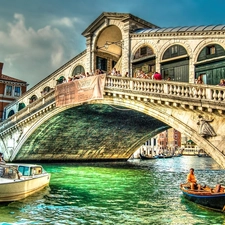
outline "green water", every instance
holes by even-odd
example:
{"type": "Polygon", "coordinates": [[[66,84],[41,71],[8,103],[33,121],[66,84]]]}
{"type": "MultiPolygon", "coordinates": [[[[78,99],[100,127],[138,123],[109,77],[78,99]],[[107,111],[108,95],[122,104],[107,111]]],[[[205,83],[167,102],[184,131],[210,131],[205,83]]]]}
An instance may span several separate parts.
{"type": "Polygon", "coordinates": [[[224,180],[225,174],[215,161],[210,158],[201,158],[193,156],[184,156],[174,158],[145,161],[136,160],[125,163],[73,164],[53,164],[43,165],[46,170],[52,174],[50,187],[43,190],[23,200],[0,206],[0,224],[87,224],[102,224],[123,224],[127,225],[146,224],[172,224],[176,225],[191,224],[225,224],[225,214],[211,211],[200,207],[195,204],[184,199],[178,185],[185,181],[188,172],[190,167],[196,168],[196,176],[201,183],[207,183],[214,185],[217,183],[225,184],[224,180]]]}

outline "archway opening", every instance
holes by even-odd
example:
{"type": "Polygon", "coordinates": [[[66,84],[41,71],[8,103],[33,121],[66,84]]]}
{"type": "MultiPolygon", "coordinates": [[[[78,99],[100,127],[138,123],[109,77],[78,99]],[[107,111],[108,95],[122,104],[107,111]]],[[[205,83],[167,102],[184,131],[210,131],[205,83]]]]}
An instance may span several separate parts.
{"type": "Polygon", "coordinates": [[[112,68],[116,67],[116,69],[121,71],[121,64],[119,63],[122,53],[122,34],[120,30],[117,26],[113,25],[109,26],[102,31],[99,36],[96,42],[96,48],[95,46],[96,51],[95,60],[95,70],[100,69],[106,72],[111,72],[112,68]]]}
{"type": "Polygon", "coordinates": [[[142,46],[135,52],[134,57],[132,63],[133,78],[134,77],[147,78],[145,77],[140,77],[143,73],[149,78],[151,78],[155,71],[155,56],[154,52],[152,48],[148,46],[142,46]]]}
{"type": "Polygon", "coordinates": [[[225,79],[225,61],[224,57],[225,55],[225,51],[223,47],[218,44],[212,44],[205,46],[201,51],[198,56],[196,66],[195,64],[196,79],[200,76],[202,77],[204,84],[214,85],[219,84],[221,79],[225,79]]]}
{"type": "Polygon", "coordinates": [[[163,77],[163,79],[168,79],[169,77],[174,81],[185,82],[189,82],[189,57],[186,50],[183,46],[179,45],[173,45],[167,49],[163,55],[161,65],[161,73],[163,77]]]}

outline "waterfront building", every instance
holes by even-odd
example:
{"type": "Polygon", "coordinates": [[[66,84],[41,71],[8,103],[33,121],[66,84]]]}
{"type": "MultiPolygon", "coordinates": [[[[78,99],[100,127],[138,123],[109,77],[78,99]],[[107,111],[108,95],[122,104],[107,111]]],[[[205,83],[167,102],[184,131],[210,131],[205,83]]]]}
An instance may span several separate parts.
{"type": "MultiPolygon", "coordinates": [[[[0,97],[1,95],[0,104],[0,116],[1,120],[6,118],[14,114],[15,112],[12,110],[8,112],[8,114],[7,116],[5,112],[4,114],[4,108],[9,104],[18,98],[24,93],[26,92],[27,88],[27,82],[21,80],[2,74],[4,63],[0,62],[0,97]]],[[[25,107],[25,105],[21,104],[20,104],[16,107],[18,107],[18,111],[25,107]]]]}
{"type": "Polygon", "coordinates": [[[181,148],[181,133],[175,129],[174,128],[170,128],[170,129],[164,131],[160,133],[154,137],[148,140],[135,152],[133,156],[134,158],[138,158],[140,153],[146,155],[150,155],[152,156],[164,153],[167,153],[174,154],[176,151],[177,150],[181,148]]]}
{"type": "Polygon", "coordinates": [[[175,152],[175,150],[176,150],[181,147],[181,133],[175,129],[173,128],[171,128],[167,130],[167,147],[170,151],[175,152]]]}

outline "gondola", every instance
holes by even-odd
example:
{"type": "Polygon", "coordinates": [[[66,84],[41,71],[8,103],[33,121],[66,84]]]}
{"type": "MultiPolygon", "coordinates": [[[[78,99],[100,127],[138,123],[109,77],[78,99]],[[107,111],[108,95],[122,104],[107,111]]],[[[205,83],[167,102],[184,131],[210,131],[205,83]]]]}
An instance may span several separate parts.
{"type": "Polygon", "coordinates": [[[140,154],[140,159],[144,160],[148,160],[157,159],[157,156],[148,156],[140,154]]]}
{"type": "Polygon", "coordinates": [[[212,188],[208,186],[201,187],[201,190],[191,190],[189,186],[186,184],[181,184],[180,187],[181,191],[182,191],[185,198],[193,202],[202,206],[216,211],[225,212],[225,187],[218,184],[214,187],[216,188],[212,188]]]}
{"type": "Polygon", "coordinates": [[[158,155],[159,160],[160,159],[165,158],[172,158],[174,156],[172,155],[165,155],[162,154],[158,155]]]}
{"type": "Polygon", "coordinates": [[[196,155],[199,157],[210,157],[208,154],[204,153],[200,153],[196,155]]]}

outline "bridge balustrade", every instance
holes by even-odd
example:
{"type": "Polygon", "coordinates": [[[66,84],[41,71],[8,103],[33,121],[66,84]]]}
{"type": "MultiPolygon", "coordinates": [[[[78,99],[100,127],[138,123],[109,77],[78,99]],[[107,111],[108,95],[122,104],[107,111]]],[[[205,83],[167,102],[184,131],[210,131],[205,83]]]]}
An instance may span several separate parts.
{"type": "Polygon", "coordinates": [[[52,90],[46,94],[42,97],[31,103],[29,105],[17,112],[8,119],[2,122],[1,125],[0,132],[4,131],[8,128],[13,124],[17,123],[24,120],[30,116],[34,113],[37,112],[41,113],[41,109],[48,105],[49,104],[54,102],[55,100],[55,94],[54,96],[55,91],[53,90],[52,90]]]}
{"type": "Polygon", "coordinates": [[[128,78],[114,77],[108,76],[106,79],[105,88],[110,89],[129,91],[141,93],[144,95],[149,95],[150,93],[167,95],[175,97],[182,97],[196,99],[208,100],[216,102],[225,102],[225,93],[224,91],[225,87],[221,86],[216,86],[199,84],[183,83],[174,82],[161,80],[152,80],[136,78],[128,78]]]}

